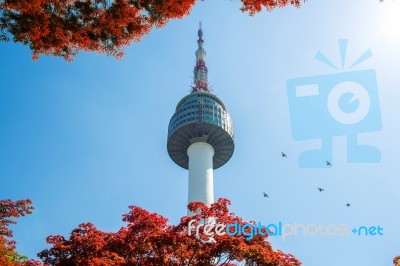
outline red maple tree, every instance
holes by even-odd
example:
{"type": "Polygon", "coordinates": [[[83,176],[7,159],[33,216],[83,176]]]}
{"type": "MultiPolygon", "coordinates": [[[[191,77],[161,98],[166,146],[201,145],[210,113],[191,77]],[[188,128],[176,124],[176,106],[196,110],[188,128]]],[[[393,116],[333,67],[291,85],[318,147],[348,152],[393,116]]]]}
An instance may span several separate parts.
{"type": "MultiPolygon", "coordinates": [[[[153,27],[161,27],[172,19],[179,19],[189,14],[197,0],[56,0],[2,0],[0,4],[0,41],[6,41],[10,40],[28,45],[32,51],[34,59],[38,59],[39,54],[59,56],[69,61],[80,51],[93,51],[110,55],[118,58],[123,56],[123,47],[134,41],[139,41],[142,37],[150,32],[153,27]]],[[[270,11],[276,8],[291,5],[298,7],[301,5],[301,0],[241,0],[243,4],[241,10],[253,15],[265,8],[270,11]]]]}
{"type": "Polygon", "coordinates": [[[16,223],[14,219],[31,213],[34,208],[31,201],[29,199],[25,200],[21,200],[13,201],[9,199],[4,200],[0,200],[0,266],[29,266],[42,265],[38,261],[32,260],[27,260],[26,256],[21,256],[15,249],[16,242],[10,239],[13,237],[13,231],[9,229],[9,225],[16,223]]]}
{"type": "Polygon", "coordinates": [[[256,235],[248,241],[245,235],[221,235],[215,234],[210,237],[203,232],[205,227],[201,227],[197,236],[194,229],[189,226],[190,222],[198,225],[212,220],[211,226],[218,224],[226,225],[232,223],[245,224],[242,219],[229,211],[228,206],[230,202],[225,199],[220,199],[210,207],[198,202],[189,204],[189,209],[197,215],[183,217],[177,226],[169,225],[167,219],[157,214],[149,212],[136,206],[130,206],[130,212],[124,215],[123,220],[128,224],[115,233],[108,233],[100,231],[91,223],[82,224],[72,231],[70,237],[67,239],[60,235],[47,237],[47,242],[53,246],[37,254],[45,264],[61,266],[68,265],[139,265],[154,266],[163,265],[167,266],[184,265],[236,265],[243,262],[247,265],[284,266],[298,266],[302,264],[291,255],[273,249],[267,239],[268,235],[256,235]]]}
{"type": "Polygon", "coordinates": [[[199,202],[189,204],[189,209],[196,215],[183,217],[178,225],[169,225],[167,219],[157,214],[149,212],[137,206],[130,206],[130,212],[124,215],[123,220],[128,224],[116,232],[103,232],[90,223],[83,223],[73,230],[68,239],[60,235],[48,236],[47,241],[52,247],[37,254],[45,264],[35,260],[30,260],[18,254],[15,249],[15,242],[9,239],[14,235],[8,226],[15,223],[14,219],[29,213],[34,209],[30,200],[21,200],[14,202],[10,200],[0,200],[0,266],[41,266],[45,265],[64,266],[70,265],[83,266],[137,265],[154,266],[163,265],[167,266],[184,265],[236,265],[240,263],[248,265],[283,266],[301,266],[300,262],[292,256],[279,251],[274,250],[267,240],[268,234],[263,235],[257,234],[249,240],[247,235],[207,234],[206,225],[214,229],[218,225],[238,224],[242,225],[246,224],[242,219],[229,211],[228,206],[230,202],[225,199],[221,199],[209,207],[199,202]],[[197,228],[190,224],[201,225],[197,228]]]}

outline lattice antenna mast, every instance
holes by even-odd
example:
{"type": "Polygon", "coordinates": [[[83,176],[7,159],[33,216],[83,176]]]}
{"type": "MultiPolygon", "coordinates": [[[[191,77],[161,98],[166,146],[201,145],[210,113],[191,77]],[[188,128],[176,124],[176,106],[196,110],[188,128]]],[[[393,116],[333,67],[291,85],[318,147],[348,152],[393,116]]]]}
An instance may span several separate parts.
{"type": "Polygon", "coordinates": [[[196,57],[196,64],[194,68],[194,85],[192,89],[192,92],[200,91],[204,91],[208,92],[208,70],[205,63],[206,56],[206,52],[203,47],[204,40],[203,39],[203,34],[201,22],[199,22],[198,38],[197,42],[198,44],[198,48],[195,53],[196,57]]]}

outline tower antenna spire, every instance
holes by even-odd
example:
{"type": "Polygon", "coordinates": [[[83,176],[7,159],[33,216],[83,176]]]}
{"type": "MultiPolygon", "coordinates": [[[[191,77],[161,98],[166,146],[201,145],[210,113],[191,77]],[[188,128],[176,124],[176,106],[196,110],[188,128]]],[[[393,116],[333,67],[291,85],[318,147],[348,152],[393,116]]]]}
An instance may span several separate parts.
{"type": "Polygon", "coordinates": [[[205,63],[206,56],[206,52],[203,47],[204,40],[203,39],[203,35],[202,24],[200,20],[199,25],[198,34],[198,38],[197,42],[198,44],[198,48],[195,53],[196,57],[196,63],[194,69],[194,84],[191,92],[195,92],[200,90],[208,92],[208,70],[205,63]]]}
{"type": "Polygon", "coordinates": [[[200,20],[199,24],[198,37],[199,37],[198,42],[200,48],[200,41],[202,46],[203,41],[204,42],[202,38],[203,36],[202,26],[202,22],[200,20]]]}

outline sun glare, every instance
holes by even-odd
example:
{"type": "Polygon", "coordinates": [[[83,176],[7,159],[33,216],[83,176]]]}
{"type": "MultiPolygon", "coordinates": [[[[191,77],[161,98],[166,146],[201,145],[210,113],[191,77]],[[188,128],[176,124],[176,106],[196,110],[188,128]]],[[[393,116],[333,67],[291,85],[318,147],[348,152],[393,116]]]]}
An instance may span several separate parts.
{"type": "Polygon", "coordinates": [[[390,1],[390,0],[384,2],[385,7],[386,11],[383,26],[382,32],[383,32],[385,37],[387,37],[395,39],[399,41],[400,41],[400,1],[398,0],[390,1]]]}

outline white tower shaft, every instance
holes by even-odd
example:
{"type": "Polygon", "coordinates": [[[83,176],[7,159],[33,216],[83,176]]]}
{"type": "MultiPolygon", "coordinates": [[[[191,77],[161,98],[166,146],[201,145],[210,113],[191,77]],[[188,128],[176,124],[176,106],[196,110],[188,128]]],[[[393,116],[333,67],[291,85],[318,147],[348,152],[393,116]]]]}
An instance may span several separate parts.
{"type": "MultiPolygon", "coordinates": [[[[209,144],[205,142],[197,142],[190,145],[187,152],[189,159],[189,184],[188,203],[196,201],[203,202],[209,207],[214,201],[213,188],[213,161],[214,151],[213,147],[209,144]]],[[[188,211],[188,215],[192,215],[190,211],[188,211]]]]}

